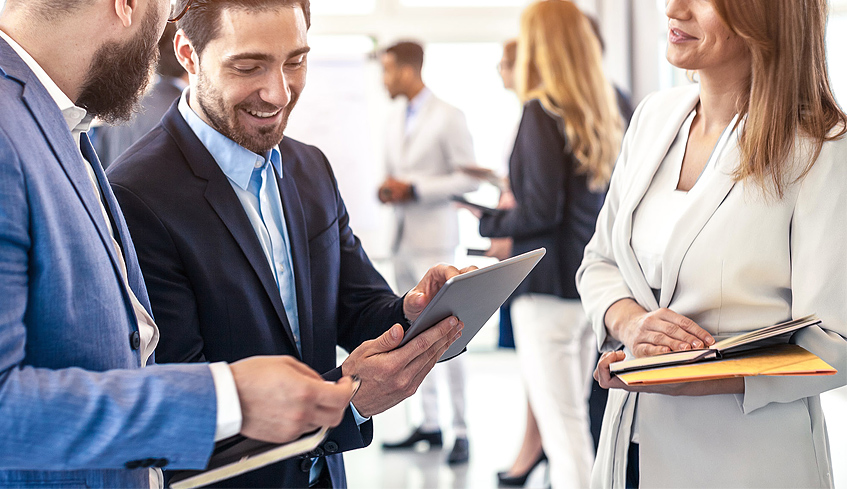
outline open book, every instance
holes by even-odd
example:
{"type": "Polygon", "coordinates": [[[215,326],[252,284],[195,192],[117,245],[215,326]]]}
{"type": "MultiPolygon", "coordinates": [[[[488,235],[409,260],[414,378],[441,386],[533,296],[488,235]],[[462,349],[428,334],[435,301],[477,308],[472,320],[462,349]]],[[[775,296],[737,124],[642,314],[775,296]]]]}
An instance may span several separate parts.
{"type": "Polygon", "coordinates": [[[750,332],[728,338],[718,342],[707,348],[673,352],[612,363],[609,368],[613,375],[639,370],[668,366],[681,365],[710,360],[720,359],[731,353],[737,353],[756,348],[781,343],[787,343],[790,334],[798,330],[822,322],[814,315],[810,315],[801,318],[769,326],[750,332]]]}
{"type": "Polygon", "coordinates": [[[724,359],[644,369],[617,374],[618,378],[628,385],[652,385],[700,381],[751,376],[800,376],[833,375],[838,371],[812,353],[795,344],[779,344],[745,351],[737,354],[728,354],[724,359]]]}

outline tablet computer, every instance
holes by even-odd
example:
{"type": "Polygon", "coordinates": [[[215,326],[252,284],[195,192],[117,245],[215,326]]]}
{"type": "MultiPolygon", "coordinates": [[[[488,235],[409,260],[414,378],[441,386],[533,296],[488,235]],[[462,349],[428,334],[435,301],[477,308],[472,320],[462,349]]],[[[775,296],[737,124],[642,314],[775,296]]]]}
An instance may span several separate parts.
{"type": "Polygon", "coordinates": [[[419,334],[440,321],[452,315],[465,323],[461,338],[452,344],[439,361],[448,360],[463,352],[467,345],[492,315],[506,300],[542,258],[547,251],[543,247],[477,270],[458,275],[448,280],[409,328],[400,344],[401,347],[419,334]]]}

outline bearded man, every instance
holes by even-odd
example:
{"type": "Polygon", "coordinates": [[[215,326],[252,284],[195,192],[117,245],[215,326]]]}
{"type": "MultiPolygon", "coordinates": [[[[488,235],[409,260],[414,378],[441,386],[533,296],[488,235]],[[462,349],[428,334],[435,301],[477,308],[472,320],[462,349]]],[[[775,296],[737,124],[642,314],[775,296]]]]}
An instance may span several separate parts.
{"type": "Polygon", "coordinates": [[[440,346],[456,339],[462,323],[450,317],[399,349],[406,321],[414,319],[446,280],[460,271],[444,265],[431,268],[405,298],[397,297],[374,268],[349,225],[349,218],[329,163],[320,150],[283,136],[287,120],[305,84],[308,51],[309,2],[305,0],[193,0],[178,25],[174,51],[189,75],[190,85],[156,127],[108,168],[114,191],[126,214],[162,336],[157,356],[169,362],[234,361],[252,355],[282,354],[295,356],[330,380],[355,373],[363,382],[341,424],[330,432],[324,444],[307,456],[266,467],[219,484],[230,487],[344,487],[346,483],[341,452],[369,445],[373,435],[371,417],[412,394],[439,357],[440,346]],[[339,368],[336,364],[336,345],[352,352],[339,368]]]}
{"type": "MultiPolygon", "coordinates": [[[[347,409],[354,389],[350,378],[330,384],[311,369],[291,357],[279,356],[247,359],[233,364],[154,365],[153,353],[159,338],[133,244],[120,210],[85,131],[94,115],[109,121],[128,117],[149,79],[166,18],[173,17],[175,3],[164,0],[7,0],[0,21],[0,380],[0,487],[162,487],[162,468],[204,469],[216,440],[238,434],[273,442],[285,442],[317,427],[338,425],[347,409]]],[[[446,350],[448,341],[433,344],[436,352],[446,350]]]]}

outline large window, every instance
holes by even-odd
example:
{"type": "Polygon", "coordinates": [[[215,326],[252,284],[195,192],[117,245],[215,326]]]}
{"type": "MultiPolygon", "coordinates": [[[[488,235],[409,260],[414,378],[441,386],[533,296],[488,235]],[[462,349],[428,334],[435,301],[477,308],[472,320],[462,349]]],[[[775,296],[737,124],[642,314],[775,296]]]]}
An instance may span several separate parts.
{"type": "Polygon", "coordinates": [[[318,0],[310,3],[311,11],[313,15],[355,15],[368,14],[374,11],[376,4],[376,0],[318,0]]]}

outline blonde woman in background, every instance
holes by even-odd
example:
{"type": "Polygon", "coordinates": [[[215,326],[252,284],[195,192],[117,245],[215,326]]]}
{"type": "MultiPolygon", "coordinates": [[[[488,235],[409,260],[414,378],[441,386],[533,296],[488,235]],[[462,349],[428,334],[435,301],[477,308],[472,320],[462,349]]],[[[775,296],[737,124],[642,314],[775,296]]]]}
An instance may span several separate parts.
{"type": "Polygon", "coordinates": [[[621,120],[612,87],[602,72],[600,46],[587,19],[571,1],[551,0],[530,4],[522,14],[516,68],[517,95],[525,105],[510,163],[510,180],[515,199],[515,207],[480,217],[480,234],[489,237],[512,237],[515,254],[541,247],[547,248],[547,254],[515,293],[512,314],[517,350],[523,378],[549,461],[551,483],[554,488],[587,487],[593,459],[593,444],[589,429],[587,400],[596,351],[593,334],[580,305],[574,277],[594,228],[621,141],[621,120]]]}
{"type": "Polygon", "coordinates": [[[624,359],[625,351],[604,352],[595,374],[602,386],[610,389],[600,445],[592,479],[592,487],[832,487],[832,465],[819,393],[844,385],[847,376],[847,262],[847,141],[843,138],[847,119],[830,92],[825,55],[826,0],[669,0],[665,9],[669,19],[667,60],[679,68],[696,71],[700,83],[653,94],[638,107],[629,128],[594,238],[588,245],[578,279],[582,299],[604,351],[625,347],[626,355],[638,357],[711,345],[717,339],[816,312],[822,323],[797,332],[790,339],[839,370],[838,375],[818,377],[748,377],[633,389],[609,375],[609,363],[624,359]]]}

